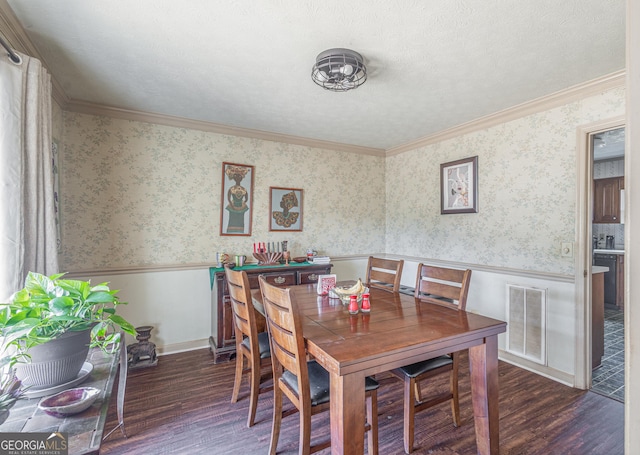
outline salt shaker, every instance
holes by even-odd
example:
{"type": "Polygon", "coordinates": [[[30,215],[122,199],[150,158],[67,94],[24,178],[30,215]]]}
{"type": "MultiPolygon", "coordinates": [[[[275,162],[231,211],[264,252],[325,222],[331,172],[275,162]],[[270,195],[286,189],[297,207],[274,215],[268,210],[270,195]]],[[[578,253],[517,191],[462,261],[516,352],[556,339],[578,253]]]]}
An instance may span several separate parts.
{"type": "Polygon", "coordinates": [[[356,314],[360,311],[359,310],[357,299],[357,295],[351,295],[350,298],[350,302],[348,308],[349,313],[352,314],[356,314]]]}
{"type": "Polygon", "coordinates": [[[363,313],[369,313],[370,311],[370,294],[365,292],[362,296],[362,298],[361,309],[363,313]]]}

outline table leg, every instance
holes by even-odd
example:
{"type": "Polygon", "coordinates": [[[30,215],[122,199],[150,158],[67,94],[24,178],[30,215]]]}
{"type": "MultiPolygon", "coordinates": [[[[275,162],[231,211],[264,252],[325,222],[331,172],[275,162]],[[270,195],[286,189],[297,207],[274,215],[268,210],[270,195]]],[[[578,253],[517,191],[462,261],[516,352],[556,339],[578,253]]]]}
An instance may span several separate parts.
{"type": "Polygon", "coordinates": [[[469,349],[470,374],[477,446],[477,453],[481,455],[499,455],[499,417],[498,362],[497,335],[486,338],[485,343],[469,349]]]}
{"type": "Polygon", "coordinates": [[[364,376],[357,374],[341,376],[331,373],[330,407],[331,437],[331,454],[359,455],[364,453],[365,396],[364,386],[365,382],[364,376]]]}

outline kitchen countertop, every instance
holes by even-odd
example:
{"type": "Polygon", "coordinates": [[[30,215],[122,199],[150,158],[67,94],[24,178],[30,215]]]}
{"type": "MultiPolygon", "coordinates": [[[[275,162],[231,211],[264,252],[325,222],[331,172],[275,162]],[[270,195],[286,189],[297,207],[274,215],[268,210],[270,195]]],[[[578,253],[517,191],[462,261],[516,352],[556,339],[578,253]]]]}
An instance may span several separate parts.
{"type": "Polygon", "coordinates": [[[594,248],[593,253],[598,254],[624,254],[624,249],[595,249],[594,248]]]}
{"type": "Polygon", "coordinates": [[[609,271],[609,267],[603,266],[592,266],[592,274],[604,273],[609,271]]]}

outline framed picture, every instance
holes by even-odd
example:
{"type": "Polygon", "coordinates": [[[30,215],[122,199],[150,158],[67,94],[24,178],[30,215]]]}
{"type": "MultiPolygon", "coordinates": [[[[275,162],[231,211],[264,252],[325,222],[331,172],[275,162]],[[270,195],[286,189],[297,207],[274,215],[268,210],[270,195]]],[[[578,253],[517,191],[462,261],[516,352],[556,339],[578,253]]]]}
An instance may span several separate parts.
{"type": "Polygon", "coordinates": [[[254,167],[249,165],[230,163],[224,162],[222,165],[222,180],[220,224],[220,235],[227,235],[250,236],[252,231],[253,188],[254,184],[254,167]]]}
{"type": "Polygon", "coordinates": [[[470,213],[478,213],[478,189],[477,170],[478,156],[472,157],[446,163],[440,164],[441,192],[441,214],[470,213]]]}
{"type": "Polygon", "coordinates": [[[289,188],[270,187],[270,198],[269,231],[302,231],[303,221],[303,189],[289,188]]]}

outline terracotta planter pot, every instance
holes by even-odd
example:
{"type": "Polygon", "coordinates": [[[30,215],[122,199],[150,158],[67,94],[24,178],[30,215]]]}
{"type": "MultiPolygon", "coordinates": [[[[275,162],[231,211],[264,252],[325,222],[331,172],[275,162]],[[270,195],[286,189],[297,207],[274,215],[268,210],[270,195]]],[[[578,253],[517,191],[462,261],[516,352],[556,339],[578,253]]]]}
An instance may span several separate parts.
{"type": "Polygon", "coordinates": [[[89,349],[91,329],[77,332],[67,332],[60,337],[43,344],[31,348],[28,352],[31,357],[31,362],[16,365],[16,376],[22,381],[23,385],[39,388],[52,387],[69,382],[77,377],[86,359],[89,349]]]}

